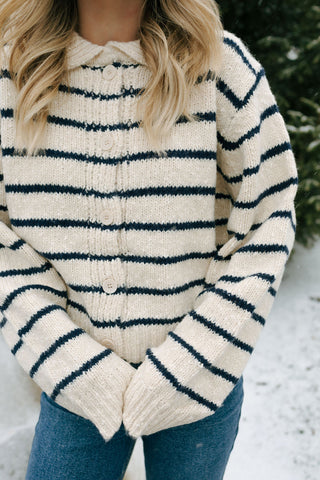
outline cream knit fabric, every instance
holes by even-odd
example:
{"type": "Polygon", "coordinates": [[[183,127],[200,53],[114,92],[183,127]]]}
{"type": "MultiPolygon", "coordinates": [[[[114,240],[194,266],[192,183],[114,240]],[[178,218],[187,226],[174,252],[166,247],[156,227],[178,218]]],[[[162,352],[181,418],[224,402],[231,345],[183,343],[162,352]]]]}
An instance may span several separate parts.
{"type": "Polygon", "coordinates": [[[4,59],[0,81],[1,125],[0,256],[0,289],[1,331],[11,351],[27,374],[58,404],[92,421],[106,441],[112,437],[123,421],[128,433],[133,437],[196,421],[213,414],[219,408],[242,374],[272,307],[295,237],[296,221],[294,201],[298,183],[297,170],[287,131],[262,67],[239,38],[229,32],[224,33],[224,67],[218,83],[210,72],[203,83],[195,83],[190,98],[190,111],[200,116],[194,124],[180,117],[169,136],[161,142],[167,153],[158,157],[152,150],[136,115],[137,94],[150,75],[137,39],[131,42],[109,42],[104,46],[95,45],[76,34],[68,55],[71,90],[63,82],[51,106],[42,153],[30,157],[15,150],[15,125],[13,115],[16,93],[4,59]]]}

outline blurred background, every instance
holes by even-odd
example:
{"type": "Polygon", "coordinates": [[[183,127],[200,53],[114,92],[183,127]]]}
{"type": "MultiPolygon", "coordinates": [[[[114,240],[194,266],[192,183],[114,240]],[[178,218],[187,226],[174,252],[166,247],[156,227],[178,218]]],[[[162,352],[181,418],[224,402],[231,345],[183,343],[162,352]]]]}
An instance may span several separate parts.
{"type": "MultiPolygon", "coordinates": [[[[320,476],[320,278],[320,6],[313,0],[297,1],[248,0],[243,2],[233,0],[219,3],[225,28],[239,36],[265,68],[266,74],[288,128],[298,167],[299,185],[296,201],[297,226],[296,241],[270,315],[244,373],[244,400],[238,434],[230,458],[224,480],[319,480],[320,476]]],[[[25,473],[39,411],[40,389],[21,369],[0,335],[0,369],[1,373],[0,420],[0,480],[24,480],[25,473]]],[[[124,480],[145,480],[142,439],[138,438],[124,480]]]]}

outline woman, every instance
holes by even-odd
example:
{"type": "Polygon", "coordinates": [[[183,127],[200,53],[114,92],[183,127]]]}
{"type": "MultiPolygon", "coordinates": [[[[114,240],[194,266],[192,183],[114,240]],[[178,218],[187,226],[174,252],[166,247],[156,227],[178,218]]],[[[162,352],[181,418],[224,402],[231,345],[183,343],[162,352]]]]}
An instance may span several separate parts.
{"type": "Polygon", "coordinates": [[[222,28],[216,3],[210,0],[99,0],[57,1],[13,0],[2,2],[0,13],[3,52],[0,88],[1,114],[1,192],[0,257],[1,331],[16,360],[41,389],[41,408],[30,455],[26,479],[122,479],[137,437],[143,438],[147,479],[222,479],[238,430],[243,395],[242,374],[268,316],[294,242],[296,223],[294,201],[298,184],[297,170],[287,131],[262,67],[239,38],[222,28]]]}

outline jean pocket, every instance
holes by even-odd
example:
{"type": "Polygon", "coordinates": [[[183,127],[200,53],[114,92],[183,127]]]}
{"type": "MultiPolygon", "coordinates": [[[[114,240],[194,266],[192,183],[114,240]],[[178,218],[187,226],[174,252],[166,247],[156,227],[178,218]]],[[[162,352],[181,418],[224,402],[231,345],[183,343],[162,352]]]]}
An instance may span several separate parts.
{"type": "Polygon", "coordinates": [[[78,415],[55,402],[50,396],[45,393],[47,392],[42,391],[41,396],[42,401],[50,406],[59,410],[65,413],[66,414],[71,415],[75,417],[78,417],[78,415]]]}

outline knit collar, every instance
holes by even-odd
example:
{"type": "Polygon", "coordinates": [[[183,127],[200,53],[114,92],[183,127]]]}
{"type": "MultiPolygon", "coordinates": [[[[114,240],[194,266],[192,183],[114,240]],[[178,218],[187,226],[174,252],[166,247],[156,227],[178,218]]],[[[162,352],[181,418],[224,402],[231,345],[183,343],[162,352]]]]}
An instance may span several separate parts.
{"type": "Polygon", "coordinates": [[[140,39],[126,42],[113,41],[109,41],[104,45],[95,44],[84,38],[77,32],[73,30],[71,43],[67,49],[67,60],[68,70],[87,63],[92,63],[97,66],[103,66],[113,62],[114,61],[133,61],[139,64],[146,65],[146,63],[141,48],[140,39]]]}

